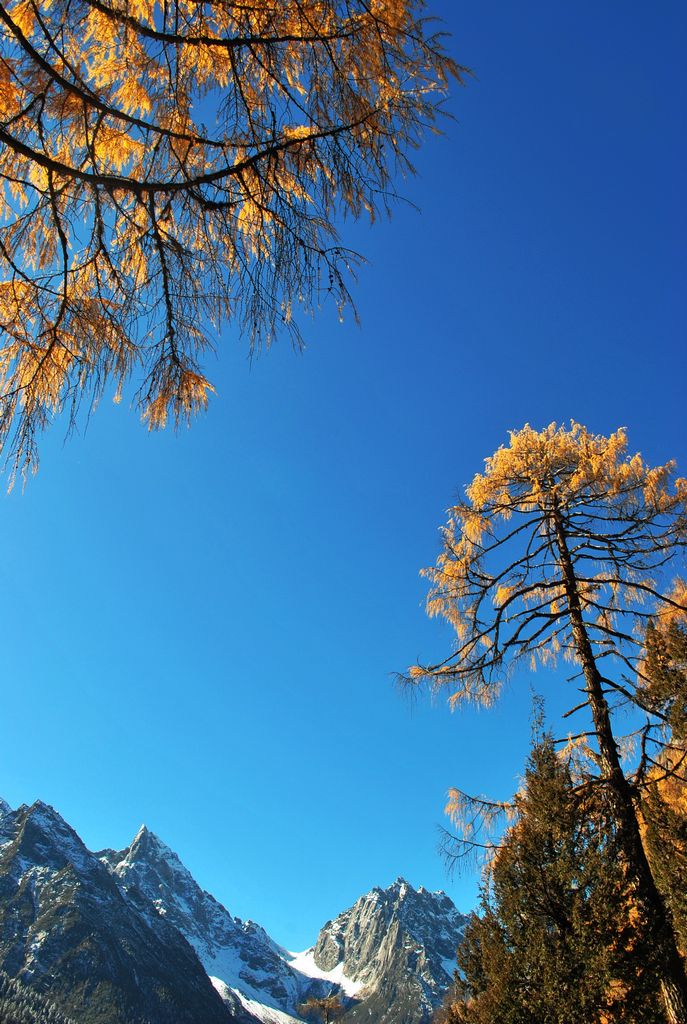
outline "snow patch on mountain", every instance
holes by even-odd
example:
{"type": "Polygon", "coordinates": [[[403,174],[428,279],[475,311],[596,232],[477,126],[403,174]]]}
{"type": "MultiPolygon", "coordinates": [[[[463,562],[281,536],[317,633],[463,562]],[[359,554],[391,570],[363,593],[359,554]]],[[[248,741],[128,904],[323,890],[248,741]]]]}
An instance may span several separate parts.
{"type": "Polygon", "coordinates": [[[219,978],[210,977],[210,980],[218,993],[229,1006],[236,1009],[238,1005],[255,1020],[267,1024],[302,1024],[301,1019],[249,998],[238,989],[229,986],[219,978]]]}
{"type": "Polygon", "coordinates": [[[342,961],[330,970],[325,970],[318,966],[315,960],[315,948],[311,948],[300,953],[287,953],[289,966],[294,970],[307,977],[327,982],[341,990],[343,994],[351,998],[356,997],[364,985],[346,976],[342,961]]]}

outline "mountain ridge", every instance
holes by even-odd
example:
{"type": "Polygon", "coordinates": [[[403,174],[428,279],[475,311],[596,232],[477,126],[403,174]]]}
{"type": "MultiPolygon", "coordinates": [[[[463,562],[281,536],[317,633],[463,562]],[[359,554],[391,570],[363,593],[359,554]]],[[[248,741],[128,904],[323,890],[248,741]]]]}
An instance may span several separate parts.
{"type": "MultiPolygon", "coordinates": [[[[32,873],[56,872],[55,855],[49,856],[50,845],[59,850],[60,870],[72,871],[76,883],[64,898],[75,913],[87,892],[102,905],[117,907],[118,928],[125,918],[135,933],[148,935],[150,943],[168,944],[179,962],[180,956],[197,985],[200,970],[218,1005],[224,1008],[224,1019],[249,1024],[290,1024],[302,1020],[298,1007],[307,998],[334,994],[342,998],[345,1022],[376,1020],[374,1024],[426,1024],[450,984],[455,954],[466,920],[445,893],[414,887],[401,876],[385,889],[377,886],[323,926],[311,948],[294,954],[275,942],[259,924],[234,917],[215,897],[201,888],[175,852],[144,824],[127,847],[91,852],[55,810],[42,802],[13,811],[0,799],[0,968],[32,983],[24,944],[22,957],[9,957],[2,942],[3,900],[12,904],[10,877],[17,892],[32,873]],[[22,816],[32,818],[42,837],[27,859],[2,872],[12,843],[4,841],[22,816]]],[[[101,1024],[101,1018],[85,1015],[74,1000],[65,1002],[58,993],[58,1007],[86,1024],[101,1024]]],[[[107,966],[108,944],[104,916],[100,923],[101,952],[107,966]]],[[[102,1018],[102,1024],[120,1024],[117,1015],[102,1018]]],[[[29,922],[26,940],[35,934],[35,922],[29,922]]],[[[175,983],[183,989],[183,969],[175,983]]],[[[211,1017],[202,1017],[197,1024],[209,1024],[211,1017]]],[[[153,1022],[163,1024],[163,1016],[153,1022]]]]}
{"type": "Polygon", "coordinates": [[[50,805],[40,801],[3,813],[0,819],[0,969],[42,994],[49,994],[61,1012],[85,1024],[196,1024],[200,1012],[206,1024],[228,1024],[232,1019],[184,937],[156,915],[147,914],[124,894],[107,868],[87,849],[77,834],[50,805]]]}

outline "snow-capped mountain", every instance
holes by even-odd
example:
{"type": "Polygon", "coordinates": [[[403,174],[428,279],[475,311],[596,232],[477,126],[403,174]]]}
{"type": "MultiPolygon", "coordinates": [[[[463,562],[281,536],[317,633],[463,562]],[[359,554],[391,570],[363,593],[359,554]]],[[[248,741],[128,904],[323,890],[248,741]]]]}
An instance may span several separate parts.
{"type": "Polygon", "coordinates": [[[14,811],[0,800],[0,969],[50,996],[58,1008],[83,1024],[223,1024],[232,1020],[242,1024],[299,1024],[301,1003],[312,996],[337,994],[345,1007],[344,1021],[383,1024],[426,1024],[451,982],[456,950],[466,922],[447,895],[414,888],[401,878],[386,889],[376,888],[323,927],[312,949],[293,954],[275,943],[259,925],[233,917],[212,895],[203,891],[175,853],[144,826],[126,850],[91,853],[55,810],[40,803],[14,811]]]}
{"type": "Polygon", "coordinates": [[[82,1024],[229,1024],[234,1018],[215,991],[189,943],[152,908],[141,907],[127,897],[105,865],[86,848],[78,836],[52,808],[39,802],[11,812],[4,803],[0,821],[0,970],[41,994],[48,994],[57,1008],[82,1024]]]}
{"type": "Polygon", "coordinates": [[[234,918],[215,898],[201,889],[176,855],[157,837],[143,826],[127,851],[100,853],[127,892],[138,891],[144,894],[167,920],[180,930],[196,951],[205,968],[227,999],[239,998],[245,1010],[263,1019],[278,1019],[269,1009],[298,1019],[298,1007],[308,996],[337,992],[348,1007],[346,1020],[369,1019],[371,1008],[379,1024],[427,1020],[451,983],[456,951],[466,922],[447,895],[414,888],[401,878],[386,889],[376,888],[322,928],[314,948],[299,954],[290,953],[275,943],[259,925],[234,918]]]}
{"type": "Polygon", "coordinates": [[[213,896],[201,889],[176,854],[143,825],[128,849],[120,852],[103,851],[98,855],[113,873],[124,891],[131,895],[136,892],[143,894],[155,907],[160,915],[181,932],[195,950],[209,976],[224,984],[219,987],[227,999],[226,989],[239,993],[252,1002],[295,1014],[309,987],[310,980],[290,967],[287,953],[276,944],[259,925],[233,917],[213,896]]]}

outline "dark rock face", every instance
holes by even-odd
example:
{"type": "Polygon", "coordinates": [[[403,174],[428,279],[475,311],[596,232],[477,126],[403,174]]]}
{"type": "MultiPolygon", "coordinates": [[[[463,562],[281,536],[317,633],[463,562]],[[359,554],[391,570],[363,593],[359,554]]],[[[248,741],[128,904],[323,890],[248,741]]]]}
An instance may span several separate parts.
{"type": "Polygon", "coordinates": [[[327,971],[341,963],[346,978],[363,985],[358,994],[359,1002],[346,1013],[345,1020],[350,1022],[375,1020],[375,1024],[422,1024],[430,1019],[433,1011],[441,1002],[452,978],[457,948],[462,939],[467,918],[459,913],[448,896],[441,892],[433,893],[421,888],[416,890],[403,879],[399,879],[386,890],[375,888],[321,930],[314,952],[316,964],[327,971]]]}
{"type": "Polygon", "coordinates": [[[63,1012],[86,1024],[227,1024],[234,1019],[213,988],[190,945],[148,905],[126,898],[109,869],[88,851],[77,835],[52,808],[39,802],[30,807],[24,806],[15,811],[0,807],[0,969],[38,993],[49,993],[51,1001],[63,1012]]]}

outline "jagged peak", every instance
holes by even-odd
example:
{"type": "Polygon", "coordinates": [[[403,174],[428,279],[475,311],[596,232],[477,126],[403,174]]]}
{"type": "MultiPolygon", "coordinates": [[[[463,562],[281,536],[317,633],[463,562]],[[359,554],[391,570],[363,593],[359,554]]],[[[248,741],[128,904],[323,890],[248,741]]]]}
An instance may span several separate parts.
{"type": "MultiPolygon", "coordinates": [[[[452,902],[443,889],[431,890],[421,885],[416,888],[404,877],[399,875],[393,883],[385,890],[381,890],[381,892],[396,896],[397,895],[402,899],[407,897],[418,896],[424,900],[445,902],[444,901],[448,900],[452,902]]],[[[372,892],[380,893],[380,889],[373,889],[372,892]]]]}
{"type": "Polygon", "coordinates": [[[127,847],[119,850],[109,849],[103,849],[95,855],[117,874],[121,874],[122,870],[141,864],[145,864],[149,867],[154,867],[161,862],[174,867],[175,873],[185,873],[186,870],[178,857],[146,824],[142,824],[127,847]]]}
{"type": "Polygon", "coordinates": [[[157,873],[161,870],[166,873],[171,872],[178,882],[194,889],[200,889],[191,873],[174,850],[169,847],[158,835],[143,824],[139,829],[129,847],[117,855],[117,861],[112,866],[115,873],[121,876],[132,869],[136,870],[143,868],[157,873]]]}
{"type": "Polygon", "coordinates": [[[0,796],[0,816],[10,813],[12,810],[11,805],[0,796]]]}
{"type": "Polygon", "coordinates": [[[18,809],[25,812],[27,818],[31,818],[52,825],[58,825],[72,833],[75,832],[58,811],[51,805],[39,799],[35,801],[30,805],[23,805],[18,809]]]}
{"type": "Polygon", "coordinates": [[[96,868],[97,859],[87,848],[78,834],[53,806],[41,800],[36,800],[31,805],[23,804],[14,812],[12,826],[17,836],[21,835],[27,857],[31,860],[35,857],[48,858],[50,863],[57,864],[65,861],[80,873],[89,873],[96,868]]]}
{"type": "Polygon", "coordinates": [[[376,886],[362,898],[377,900],[381,899],[385,901],[390,899],[394,900],[398,899],[402,900],[409,896],[413,896],[428,891],[421,887],[417,889],[405,878],[400,874],[393,882],[384,888],[376,886]]]}
{"type": "Polygon", "coordinates": [[[411,898],[416,895],[429,893],[422,887],[415,889],[413,885],[400,874],[393,882],[384,888],[376,886],[360,898],[360,902],[376,902],[387,903],[390,901],[395,902],[398,900],[402,901],[409,897],[411,898]]]}
{"type": "Polygon", "coordinates": [[[154,832],[149,829],[147,825],[142,824],[131,843],[129,847],[129,853],[136,851],[142,848],[153,853],[157,856],[162,856],[166,859],[172,859],[179,861],[177,854],[154,832]]]}
{"type": "Polygon", "coordinates": [[[29,813],[35,810],[51,813],[59,816],[58,813],[53,806],[40,799],[38,799],[28,806],[29,813]]]}
{"type": "Polygon", "coordinates": [[[361,913],[368,913],[372,909],[388,918],[390,914],[396,918],[406,927],[413,931],[420,927],[423,920],[436,922],[444,919],[450,927],[464,918],[450,897],[442,890],[433,891],[423,886],[416,887],[400,874],[395,880],[385,888],[375,887],[358,899],[354,905],[323,926],[321,934],[338,934],[347,927],[347,922],[361,913]]]}

